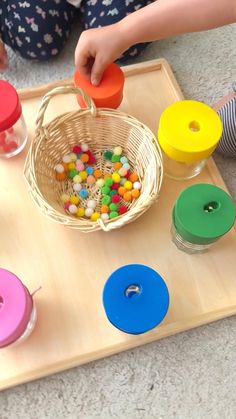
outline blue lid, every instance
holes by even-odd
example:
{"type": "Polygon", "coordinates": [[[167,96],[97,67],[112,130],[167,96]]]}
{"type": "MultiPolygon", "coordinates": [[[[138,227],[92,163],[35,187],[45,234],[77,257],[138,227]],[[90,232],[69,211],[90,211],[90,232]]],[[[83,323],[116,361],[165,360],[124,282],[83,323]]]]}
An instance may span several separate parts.
{"type": "Polygon", "coordinates": [[[166,314],[169,306],[169,295],[167,286],[161,276],[154,270],[147,266],[139,264],[132,264],[123,266],[112,273],[105,284],[103,292],[103,303],[105,311],[109,321],[116,327],[124,332],[131,334],[139,334],[144,333],[154,328],[162,321],[166,314]]]}

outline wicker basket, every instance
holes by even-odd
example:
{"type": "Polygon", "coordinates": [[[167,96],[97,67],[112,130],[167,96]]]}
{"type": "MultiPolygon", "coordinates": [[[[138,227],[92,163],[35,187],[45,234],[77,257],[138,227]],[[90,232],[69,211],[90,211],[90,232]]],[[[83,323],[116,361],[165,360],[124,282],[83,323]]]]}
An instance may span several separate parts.
{"type": "MultiPolygon", "coordinates": [[[[100,230],[108,231],[122,226],[136,219],[148,209],[157,198],[162,183],[163,169],[161,152],[154,135],[146,126],[133,117],[119,111],[110,109],[97,109],[91,98],[78,88],[67,86],[54,89],[44,96],[40,107],[36,124],[36,133],[26,159],[24,174],[29,186],[30,195],[46,216],[57,222],[84,232],[100,230]],[[104,151],[120,145],[128,158],[132,169],[136,171],[142,184],[140,196],[129,204],[129,210],[124,214],[107,221],[100,219],[95,222],[85,218],[78,218],[65,212],[60,198],[63,193],[73,193],[72,184],[70,180],[59,182],[55,179],[55,165],[61,161],[63,155],[68,153],[73,145],[83,142],[87,143],[95,156],[97,161],[96,166],[106,172],[112,171],[111,165],[103,157],[104,151]],[[43,127],[44,115],[50,100],[55,96],[61,94],[72,94],[70,93],[82,95],[87,106],[86,109],[69,112],[59,116],[43,127]]],[[[94,184],[90,189],[89,199],[93,198],[98,200],[100,196],[100,189],[94,184]]]]}

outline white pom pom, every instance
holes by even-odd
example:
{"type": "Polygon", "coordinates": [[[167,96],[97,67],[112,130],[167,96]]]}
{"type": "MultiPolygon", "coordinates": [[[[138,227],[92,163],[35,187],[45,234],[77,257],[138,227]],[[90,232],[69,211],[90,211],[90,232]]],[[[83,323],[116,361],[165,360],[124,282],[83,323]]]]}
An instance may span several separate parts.
{"type": "Polygon", "coordinates": [[[81,146],[82,151],[84,152],[88,151],[89,148],[87,144],[86,143],[82,143],[81,146]]]}
{"type": "Polygon", "coordinates": [[[70,213],[72,214],[76,214],[78,209],[76,205],[73,204],[68,207],[70,208],[68,208],[70,213]]]}
{"type": "Polygon", "coordinates": [[[96,181],[96,185],[99,187],[102,187],[103,186],[105,182],[104,179],[99,179],[96,181]]]}
{"type": "Polygon", "coordinates": [[[71,158],[70,155],[64,155],[62,159],[63,162],[67,164],[71,162],[71,158]]]}
{"type": "Polygon", "coordinates": [[[113,153],[116,155],[120,156],[122,153],[122,147],[118,146],[114,148],[113,153]]]}
{"type": "Polygon", "coordinates": [[[106,213],[102,213],[101,215],[101,219],[104,220],[104,221],[109,219],[109,215],[106,213]]]}
{"type": "Polygon", "coordinates": [[[85,216],[88,217],[89,217],[93,214],[94,210],[91,208],[86,208],[85,211],[85,216]]]}
{"type": "Polygon", "coordinates": [[[95,209],[95,208],[97,204],[98,203],[94,200],[88,200],[87,203],[87,207],[90,208],[95,209]]]}
{"type": "Polygon", "coordinates": [[[80,183],[76,183],[73,185],[73,189],[75,192],[79,192],[82,188],[81,184],[80,183]]]}
{"type": "Polygon", "coordinates": [[[141,183],[137,181],[133,183],[133,188],[136,189],[141,189],[141,183]]]}
{"type": "Polygon", "coordinates": [[[57,164],[55,167],[55,171],[58,173],[63,173],[65,170],[63,165],[61,164],[57,164]]]}

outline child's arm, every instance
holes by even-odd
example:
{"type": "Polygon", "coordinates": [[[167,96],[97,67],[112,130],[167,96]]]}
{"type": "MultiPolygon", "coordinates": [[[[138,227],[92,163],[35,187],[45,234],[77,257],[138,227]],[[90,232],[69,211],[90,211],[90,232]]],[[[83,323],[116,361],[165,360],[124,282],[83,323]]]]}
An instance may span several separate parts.
{"type": "Polygon", "coordinates": [[[114,61],[126,50],[131,46],[139,43],[157,40],[183,33],[200,31],[211,29],[236,22],[236,0],[159,0],[129,15],[117,23],[106,27],[84,31],[81,35],[76,48],[75,55],[75,62],[76,68],[86,76],[95,85],[99,84],[103,73],[108,64],[114,61]]]}
{"type": "Polygon", "coordinates": [[[2,41],[0,39],[0,70],[3,70],[7,68],[8,61],[7,58],[7,54],[5,48],[5,47],[2,41]]]}

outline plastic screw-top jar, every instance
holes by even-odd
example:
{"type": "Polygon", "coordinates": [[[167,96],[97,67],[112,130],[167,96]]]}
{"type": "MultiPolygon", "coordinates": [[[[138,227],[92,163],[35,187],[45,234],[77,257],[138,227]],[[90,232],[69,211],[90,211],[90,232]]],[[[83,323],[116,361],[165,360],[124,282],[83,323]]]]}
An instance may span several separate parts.
{"type": "MultiPolygon", "coordinates": [[[[111,63],[105,70],[101,81],[99,85],[97,86],[92,85],[82,74],[76,71],[74,75],[74,80],[75,86],[79,87],[88,95],[92,98],[96,106],[100,108],[110,108],[114,109],[118,108],[122,101],[123,97],[123,90],[125,78],[123,72],[117,64],[111,63]]],[[[78,102],[81,108],[86,108],[86,104],[81,96],[77,96],[78,102]]]]}
{"type": "Polygon", "coordinates": [[[200,253],[207,251],[209,247],[227,233],[231,229],[235,222],[236,214],[236,210],[235,205],[231,197],[223,189],[211,184],[196,184],[184,189],[179,195],[172,210],[172,225],[171,229],[172,239],[176,246],[181,250],[189,254],[200,253]]]}
{"type": "Polygon", "coordinates": [[[23,115],[19,97],[15,88],[10,84],[4,80],[0,80],[0,157],[8,158],[16,155],[22,151],[26,144],[27,140],[27,130],[25,122],[23,115]]]}
{"type": "Polygon", "coordinates": [[[158,141],[163,152],[163,160],[164,172],[168,177],[179,180],[191,178],[199,174],[204,166],[207,159],[211,155],[220,139],[222,134],[222,123],[217,113],[209,106],[200,102],[189,100],[185,100],[174,103],[164,110],[160,119],[158,131],[158,141]]]}
{"type": "Polygon", "coordinates": [[[0,348],[11,347],[21,343],[28,338],[35,326],[37,315],[33,299],[28,290],[14,274],[4,269],[0,268],[0,348]]]}

